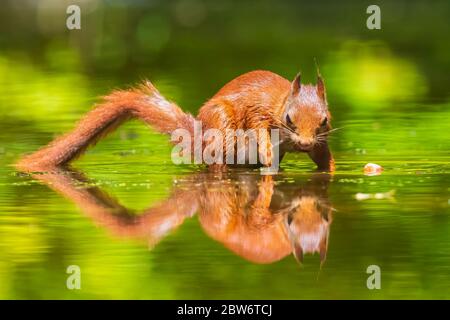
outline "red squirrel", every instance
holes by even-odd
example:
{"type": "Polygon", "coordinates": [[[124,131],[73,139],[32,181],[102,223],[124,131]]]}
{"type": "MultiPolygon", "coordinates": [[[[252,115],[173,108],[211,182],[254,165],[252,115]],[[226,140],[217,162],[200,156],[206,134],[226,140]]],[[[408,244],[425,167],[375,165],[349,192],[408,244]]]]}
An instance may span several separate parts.
{"type": "MultiPolygon", "coordinates": [[[[78,123],[74,130],[56,139],[33,154],[25,156],[16,164],[21,171],[40,171],[66,165],[107,134],[129,118],[139,118],[161,133],[170,134],[175,130],[182,128],[193,134],[195,120],[201,121],[203,128],[219,129],[223,134],[228,129],[259,129],[268,130],[278,128],[280,133],[280,161],[286,152],[306,152],[321,171],[334,171],[334,161],[327,142],[328,135],[331,131],[331,116],[328,108],[324,83],[319,73],[316,85],[302,85],[299,73],[292,82],[272,72],[259,70],[246,73],[229,82],[201,107],[197,118],[183,111],[175,104],[165,99],[148,80],[136,88],[115,91],[103,98],[103,102],[99,104],[78,123]]],[[[259,161],[266,166],[272,166],[273,147],[269,139],[266,144],[258,144],[259,161]]],[[[237,144],[235,140],[225,143],[237,144]]]]}

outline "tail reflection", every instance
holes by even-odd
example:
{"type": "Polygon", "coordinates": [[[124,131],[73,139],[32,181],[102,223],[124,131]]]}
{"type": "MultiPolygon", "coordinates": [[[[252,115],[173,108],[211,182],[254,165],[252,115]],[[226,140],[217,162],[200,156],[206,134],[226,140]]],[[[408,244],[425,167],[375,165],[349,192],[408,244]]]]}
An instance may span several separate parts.
{"type": "Polygon", "coordinates": [[[116,236],[145,239],[152,247],[183,223],[186,218],[193,217],[196,212],[202,227],[210,237],[224,244],[227,248],[243,258],[256,263],[272,263],[292,254],[302,263],[304,254],[313,253],[320,253],[321,264],[326,260],[330,227],[332,220],[332,208],[329,202],[327,192],[330,176],[326,174],[312,174],[306,182],[298,183],[275,181],[280,177],[265,176],[231,171],[220,176],[207,172],[190,176],[175,185],[169,198],[137,214],[126,208],[99,188],[85,185],[88,180],[81,172],[58,169],[58,171],[33,176],[75,203],[81,210],[97,224],[108,229],[116,236]]]}

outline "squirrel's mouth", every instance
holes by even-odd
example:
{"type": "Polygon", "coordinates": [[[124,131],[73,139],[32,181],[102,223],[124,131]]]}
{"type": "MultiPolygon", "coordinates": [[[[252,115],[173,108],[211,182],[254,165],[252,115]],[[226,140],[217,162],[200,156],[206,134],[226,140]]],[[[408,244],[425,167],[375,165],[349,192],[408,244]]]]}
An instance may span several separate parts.
{"type": "Polygon", "coordinates": [[[315,139],[313,138],[308,138],[306,139],[300,136],[295,134],[291,134],[289,139],[293,142],[295,150],[299,151],[308,152],[312,150],[315,144],[315,139]]]}
{"type": "Polygon", "coordinates": [[[313,149],[313,145],[309,145],[307,146],[299,146],[299,150],[305,152],[309,152],[313,149]]]}
{"type": "Polygon", "coordinates": [[[307,152],[311,151],[313,149],[314,145],[313,143],[304,144],[302,143],[296,143],[296,148],[298,151],[307,152]]]}

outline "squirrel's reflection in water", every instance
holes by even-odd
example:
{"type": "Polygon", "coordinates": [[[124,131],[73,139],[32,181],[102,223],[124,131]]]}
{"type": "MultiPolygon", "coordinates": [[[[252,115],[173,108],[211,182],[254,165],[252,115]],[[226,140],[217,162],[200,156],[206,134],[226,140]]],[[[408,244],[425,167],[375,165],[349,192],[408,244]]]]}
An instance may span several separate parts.
{"type": "Polygon", "coordinates": [[[45,183],[51,188],[73,201],[80,209],[96,223],[107,228],[115,235],[145,239],[153,246],[179,226],[187,219],[197,214],[202,227],[210,237],[224,244],[227,248],[243,258],[256,263],[271,263],[279,260],[292,253],[302,263],[304,254],[319,253],[322,262],[326,259],[330,226],[332,219],[332,207],[329,202],[327,192],[330,175],[317,173],[303,178],[302,182],[284,181],[282,175],[273,177],[235,171],[224,173],[201,173],[186,177],[175,183],[171,194],[168,198],[137,214],[119,204],[118,201],[108,195],[99,188],[86,185],[87,180],[80,172],[61,170],[32,176],[45,183]]]}

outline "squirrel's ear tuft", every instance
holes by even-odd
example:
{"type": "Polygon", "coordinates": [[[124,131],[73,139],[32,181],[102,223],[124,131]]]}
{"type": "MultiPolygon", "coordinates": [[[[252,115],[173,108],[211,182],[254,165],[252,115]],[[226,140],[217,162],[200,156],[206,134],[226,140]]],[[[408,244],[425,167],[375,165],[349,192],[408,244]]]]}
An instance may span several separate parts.
{"type": "Polygon", "coordinates": [[[301,83],[301,73],[299,72],[296,76],[291,85],[291,91],[292,95],[296,96],[297,95],[300,93],[301,83]]]}
{"type": "Polygon", "coordinates": [[[319,73],[317,80],[317,92],[318,96],[323,100],[326,101],[326,94],[324,82],[320,74],[319,73]]]}

